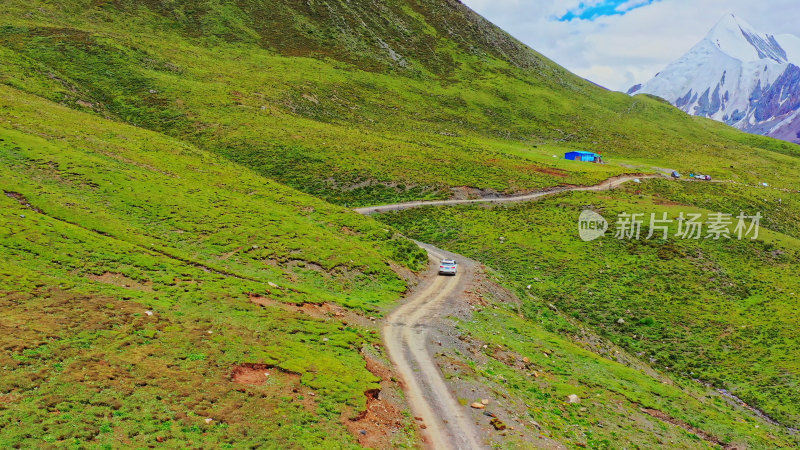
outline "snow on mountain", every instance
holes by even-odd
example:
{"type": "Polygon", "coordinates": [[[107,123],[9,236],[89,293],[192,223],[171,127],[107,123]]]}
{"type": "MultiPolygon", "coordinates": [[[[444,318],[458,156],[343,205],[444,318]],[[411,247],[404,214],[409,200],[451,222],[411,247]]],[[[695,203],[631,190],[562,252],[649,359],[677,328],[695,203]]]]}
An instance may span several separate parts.
{"type": "Polygon", "coordinates": [[[789,61],[796,64],[800,65],[800,38],[796,36],[789,34],[782,34],[780,35],[776,35],[775,38],[782,48],[786,51],[789,61]]]}
{"type": "Polygon", "coordinates": [[[732,14],[723,18],[711,31],[707,36],[705,40],[709,41],[726,54],[741,61],[754,61],[767,59],[780,63],[786,63],[787,54],[773,36],[766,35],[759,32],[742,20],[738,19],[732,14]]]}
{"type": "Polygon", "coordinates": [[[759,32],[746,22],[730,14],[725,17],[691,50],[646,83],[632,87],[628,94],[647,93],[661,97],[688,113],[718,120],[748,132],[768,135],[800,143],[800,43],[800,38],[789,34],[775,36],[759,32]]]}

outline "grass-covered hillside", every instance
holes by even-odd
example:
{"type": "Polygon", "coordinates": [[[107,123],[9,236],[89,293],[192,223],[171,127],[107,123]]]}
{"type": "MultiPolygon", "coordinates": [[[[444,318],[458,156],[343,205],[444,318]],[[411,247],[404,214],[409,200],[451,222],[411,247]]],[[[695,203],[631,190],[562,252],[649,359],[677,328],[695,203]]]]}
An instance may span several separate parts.
{"type": "Polygon", "coordinates": [[[797,146],[737,132],[714,122],[690,117],[655,99],[608,92],[565,71],[452,0],[332,1],[148,1],[144,2],[71,0],[59,2],[8,0],[0,17],[0,82],[83,111],[168,134],[223,155],[269,177],[334,202],[358,205],[414,198],[439,198],[453,195],[453,188],[465,187],[506,192],[523,191],[558,184],[588,184],[621,172],[650,171],[654,166],[706,173],[751,183],[766,181],[792,188],[800,187],[797,146]],[[555,159],[571,148],[601,151],[611,164],[602,167],[570,164],[555,159]]]}
{"type": "Polygon", "coordinates": [[[519,310],[485,302],[456,327],[477,359],[450,352],[461,369],[444,366],[445,375],[491,387],[529,420],[519,430],[575,446],[712,447],[719,443],[764,448],[797,445],[785,427],[704,388],[694,378],[729,390],[786,426],[800,424],[797,335],[800,147],[689,116],[655,98],[610,92],[567,72],[453,0],[144,0],[4,0],[0,9],[0,355],[0,447],[215,447],[326,448],[420,446],[418,430],[381,348],[380,322],[428,262],[426,253],[396,231],[472,257],[494,268],[523,301],[519,310]],[[764,235],[755,242],[579,242],[574,233],[578,210],[587,205],[608,213],[625,209],[764,212],[764,235]],[[704,173],[732,182],[700,185],[652,181],[611,194],[583,192],[512,207],[421,209],[390,215],[381,222],[355,214],[346,207],[406,200],[523,192],[559,185],[590,185],[623,173],[650,173],[667,169],[704,173]],[[565,150],[601,151],[608,165],[563,161],[565,150]],[[580,406],[565,403],[563,395],[576,389],[585,400],[580,406]],[[625,357],[598,351],[613,344],[625,357]]]}
{"type": "Polygon", "coordinates": [[[383,219],[412,237],[481,260],[504,276],[503,280],[526,300],[523,311],[531,325],[543,324],[545,329],[580,337],[573,326],[553,318],[554,313],[578,321],[671,376],[687,381],[696,379],[731,392],[785,425],[797,428],[800,423],[798,328],[800,249],[796,227],[797,194],[731,185],[654,180],[609,193],[574,193],[507,207],[477,207],[427,208],[384,215],[383,219]],[[671,223],[671,237],[662,240],[660,232],[648,241],[647,218],[640,240],[614,238],[616,216],[622,212],[677,216],[681,213],[764,213],[759,239],[677,239],[677,222],[671,223]],[[578,238],[578,216],[587,207],[603,214],[612,224],[608,236],[586,243],[578,238]]]}
{"type": "MultiPolygon", "coordinates": [[[[522,314],[517,300],[495,290],[476,291],[471,301],[474,311],[469,320],[460,320],[455,323],[463,348],[439,355],[446,377],[464,383],[480,392],[490,392],[510,408],[509,416],[501,418],[509,425],[523,429],[526,436],[540,436],[554,440],[569,448],[669,448],[792,448],[800,445],[799,437],[778,424],[765,422],[740,403],[693,381],[653,369],[653,364],[599,337],[583,323],[539,302],[526,305],[522,314]],[[569,395],[577,395],[581,403],[565,402],[569,395]]],[[[502,448],[529,448],[532,443],[509,433],[502,448]]],[[[469,389],[462,389],[458,399],[467,405],[479,397],[469,389]]]]}
{"type": "MultiPolygon", "coordinates": [[[[279,447],[348,446],[357,442],[345,425],[367,408],[367,392],[380,387],[380,378],[368,371],[362,349],[381,341],[374,327],[337,317],[316,319],[288,304],[335,304],[377,317],[405,291],[406,283],[397,273],[419,268],[427,259],[424,252],[383,225],[278,184],[191,145],[155,133],[80,113],[7,87],[0,87],[0,182],[2,210],[0,217],[0,330],[0,447],[38,447],[44,443],[143,447],[165,441],[176,447],[264,445],[279,447]],[[238,373],[248,370],[257,376],[238,380],[238,373]]],[[[397,445],[414,441],[411,427],[395,436],[397,445]]]]}

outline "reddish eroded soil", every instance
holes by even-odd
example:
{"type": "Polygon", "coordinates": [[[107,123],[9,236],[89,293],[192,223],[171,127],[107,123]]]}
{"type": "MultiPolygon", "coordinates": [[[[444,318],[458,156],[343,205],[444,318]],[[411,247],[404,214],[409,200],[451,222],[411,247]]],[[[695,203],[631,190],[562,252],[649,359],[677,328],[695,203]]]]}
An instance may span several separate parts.
{"type": "Polygon", "coordinates": [[[234,367],[231,376],[231,381],[238,384],[253,385],[264,385],[275,370],[274,366],[263,364],[243,364],[234,367]]]}
{"type": "Polygon", "coordinates": [[[147,282],[143,283],[120,274],[116,273],[107,272],[101,275],[88,275],[88,278],[94,281],[121,287],[143,291],[152,291],[152,282],[147,282]]]}
{"type": "Polygon", "coordinates": [[[6,394],[8,395],[0,395],[0,408],[2,408],[4,404],[5,405],[13,403],[15,403],[20,400],[20,397],[16,395],[10,394],[6,394]]]}
{"type": "MultiPolygon", "coordinates": [[[[370,390],[365,393],[367,401],[365,410],[359,412],[348,408],[342,415],[342,423],[357,440],[360,446],[368,448],[383,449],[396,448],[398,443],[393,439],[406,434],[401,432],[406,426],[413,426],[412,421],[403,414],[407,407],[403,399],[401,386],[395,379],[395,374],[387,363],[381,362],[378,357],[371,353],[375,350],[370,347],[363,350],[367,370],[380,379],[381,389],[370,390]]],[[[345,324],[355,324],[376,332],[379,322],[377,318],[364,316],[339,305],[330,303],[316,304],[308,303],[300,305],[278,301],[271,298],[252,293],[248,297],[252,303],[264,307],[272,307],[303,314],[322,320],[338,320],[345,324]]],[[[244,364],[234,367],[231,378],[234,383],[253,386],[261,386],[273,380],[273,374],[278,373],[279,369],[263,364],[244,364]],[[271,375],[265,376],[265,371],[271,375]]],[[[413,278],[413,274],[406,274],[409,278],[413,278]]]]}
{"type": "Polygon", "coordinates": [[[354,418],[345,420],[345,426],[358,440],[360,446],[368,448],[381,449],[395,448],[393,438],[405,425],[403,412],[402,399],[397,395],[392,395],[392,391],[399,392],[399,385],[393,381],[393,371],[369,354],[364,354],[368,370],[381,379],[381,390],[372,390],[365,392],[367,399],[367,408],[354,418]]]}
{"type": "MultiPolygon", "coordinates": [[[[381,388],[364,392],[367,398],[366,409],[362,412],[347,410],[342,414],[342,422],[362,447],[380,449],[396,448],[394,439],[407,424],[403,412],[406,407],[401,395],[401,388],[394,378],[394,374],[390,367],[380,361],[368,351],[363,351],[367,367],[370,372],[380,379],[381,388]]],[[[303,314],[322,320],[338,320],[345,324],[355,324],[377,331],[378,323],[377,318],[364,316],[339,305],[330,303],[316,304],[308,303],[300,305],[282,302],[257,294],[251,293],[248,298],[252,303],[267,308],[272,307],[303,314]]],[[[253,386],[261,386],[271,381],[278,369],[264,364],[243,364],[235,367],[230,378],[234,383],[253,386]],[[271,375],[265,376],[265,372],[271,375]]]]}
{"type": "MultiPolygon", "coordinates": [[[[395,448],[393,437],[405,426],[401,396],[392,394],[393,390],[399,393],[399,387],[392,379],[392,370],[371,356],[365,355],[368,370],[381,379],[381,389],[366,391],[367,405],[365,410],[352,417],[352,411],[346,411],[342,417],[343,423],[363,447],[381,449],[395,448]]],[[[264,386],[281,391],[279,396],[289,396],[300,402],[311,412],[317,407],[314,401],[315,393],[301,384],[300,375],[266,364],[244,363],[233,367],[230,374],[230,381],[243,387],[239,390],[248,388],[243,386],[264,386]]]]}
{"type": "Polygon", "coordinates": [[[267,306],[277,306],[283,303],[278,301],[253,293],[248,294],[248,295],[251,302],[257,305],[266,307],[267,306]]]}
{"type": "MultiPolygon", "coordinates": [[[[309,387],[302,385],[300,374],[287,371],[273,365],[254,363],[243,363],[233,367],[230,374],[230,381],[237,385],[248,386],[260,386],[268,389],[274,398],[292,397],[294,402],[298,402],[308,411],[316,411],[315,392],[309,387]]],[[[244,392],[248,388],[242,387],[240,391],[244,392]]]]}

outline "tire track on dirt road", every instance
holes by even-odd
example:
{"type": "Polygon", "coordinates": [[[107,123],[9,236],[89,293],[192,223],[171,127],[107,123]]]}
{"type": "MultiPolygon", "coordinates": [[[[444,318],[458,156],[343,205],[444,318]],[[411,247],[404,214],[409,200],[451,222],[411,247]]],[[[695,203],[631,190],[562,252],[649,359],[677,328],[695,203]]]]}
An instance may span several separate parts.
{"type": "MultiPolygon", "coordinates": [[[[477,428],[468,409],[458,403],[445,382],[439,369],[427,347],[428,339],[428,328],[425,321],[435,316],[449,296],[460,294],[457,290],[466,275],[464,270],[460,270],[454,277],[435,276],[421,291],[414,294],[408,302],[404,304],[389,316],[384,327],[384,338],[390,358],[394,363],[403,380],[407,399],[416,417],[422,418],[429,444],[433,449],[473,449],[486,447],[477,433],[477,428]]],[[[434,268],[444,256],[432,247],[426,246],[434,268]]]]}
{"type": "MultiPolygon", "coordinates": [[[[474,280],[473,266],[467,258],[444,251],[427,244],[417,243],[427,251],[431,262],[425,284],[404,303],[387,317],[383,330],[383,336],[389,357],[400,376],[407,400],[415,416],[421,418],[426,442],[430,448],[438,449],[478,449],[488,447],[486,441],[480,434],[469,407],[460,404],[446,383],[432,353],[428,348],[429,321],[443,312],[442,307],[447,300],[464,294],[464,286],[474,280]],[[463,261],[454,277],[437,276],[438,261],[446,257],[463,261]]],[[[611,178],[593,186],[565,186],[517,196],[463,200],[423,201],[361,208],[354,210],[364,215],[427,206],[485,203],[504,203],[521,202],[569,191],[598,191],[609,190],[636,179],[659,178],[663,175],[624,175],[611,178]]]]}

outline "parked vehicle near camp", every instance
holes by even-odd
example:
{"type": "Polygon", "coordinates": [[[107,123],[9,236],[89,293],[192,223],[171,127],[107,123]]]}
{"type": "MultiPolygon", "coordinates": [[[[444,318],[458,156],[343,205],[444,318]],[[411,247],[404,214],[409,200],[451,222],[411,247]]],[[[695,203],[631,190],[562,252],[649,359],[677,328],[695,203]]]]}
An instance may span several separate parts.
{"type": "Polygon", "coordinates": [[[676,179],[680,179],[681,177],[680,173],[676,171],[672,171],[671,176],[671,177],[676,179]]]}
{"type": "Polygon", "coordinates": [[[439,275],[456,275],[457,271],[457,261],[450,259],[443,259],[440,264],[439,271],[438,270],[439,275]]]}

